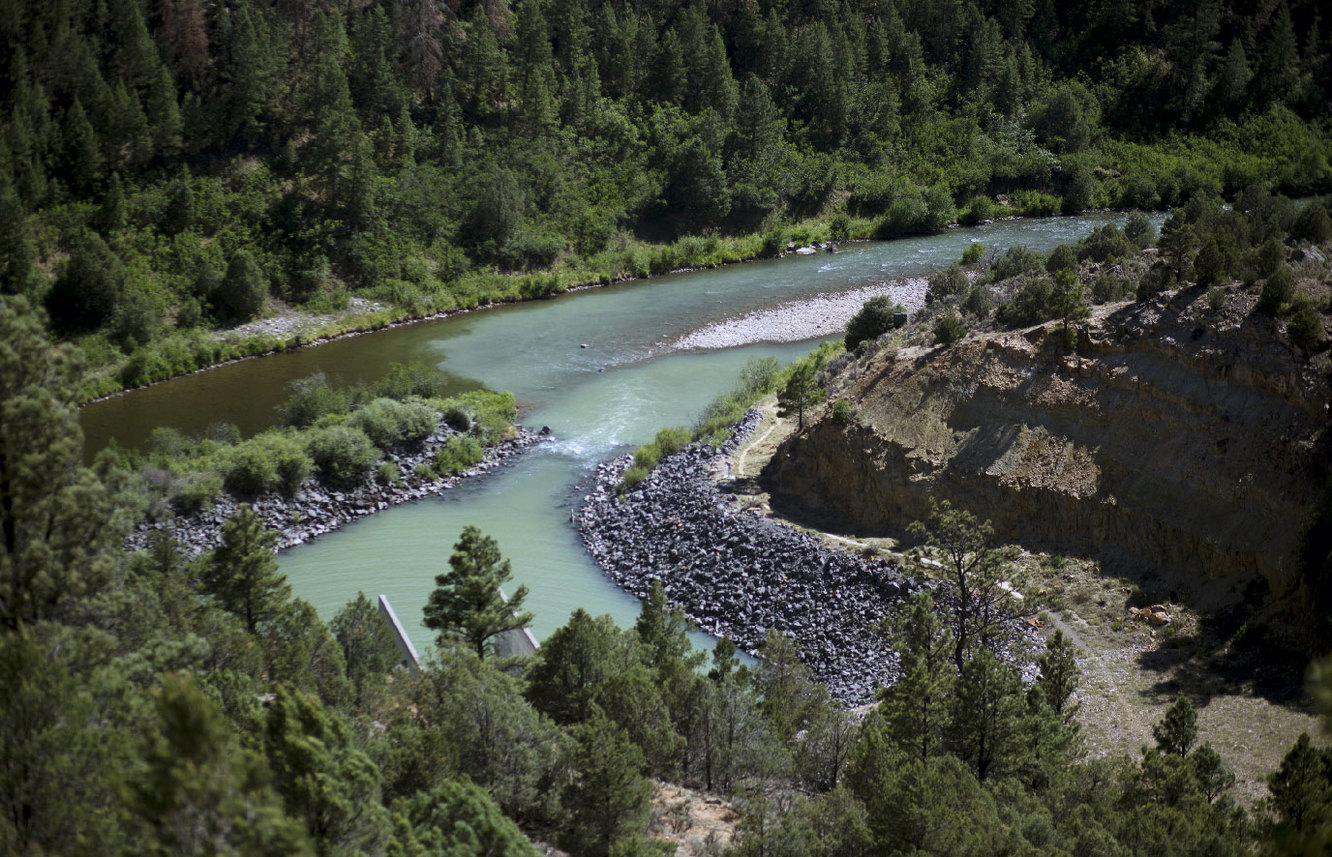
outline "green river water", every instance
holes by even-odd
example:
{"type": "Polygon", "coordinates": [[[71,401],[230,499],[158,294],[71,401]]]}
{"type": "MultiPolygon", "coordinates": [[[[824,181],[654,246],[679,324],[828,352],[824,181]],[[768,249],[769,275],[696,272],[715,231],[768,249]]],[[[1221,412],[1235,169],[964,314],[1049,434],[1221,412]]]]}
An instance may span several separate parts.
{"type": "Polygon", "coordinates": [[[550,425],[556,439],[523,455],[495,475],[437,496],[393,508],[280,554],[281,565],[297,596],[310,601],[326,619],[361,590],[371,597],[385,593],[423,654],[431,635],[420,623],[421,609],[464,524],[474,524],[496,538],[513,565],[515,581],[529,586],[534,631],[541,638],[564,623],[576,607],[611,615],[624,627],[637,616],[638,602],[606,580],[585,553],[569,521],[591,467],[648,439],[664,425],[687,424],[719,393],[735,385],[740,367],[752,356],[774,356],[785,363],[807,352],[814,343],[764,344],[705,351],[678,351],[669,346],[682,335],[710,324],[795,299],[923,274],[956,260],[972,240],[1001,249],[1021,243],[1046,252],[1122,215],[1001,222],[923,238],[846,246],[835,255],[821,253],[668,276],[575,293],[552,300],[504,306],[336,341],[325,345],[239,363],[151,387],[87,407],[80,416],[90,448],[139,445],[154,426],[169,425],[196,434],[218,420],[235,423],[248,434],[270,425],[289,382],[319,369],[346,383],[374,379],[392,362],[421,360],[440,367],[459,390],[480,385],[514,392],[522,407],[521,422],[532,428],[550,425]]]}

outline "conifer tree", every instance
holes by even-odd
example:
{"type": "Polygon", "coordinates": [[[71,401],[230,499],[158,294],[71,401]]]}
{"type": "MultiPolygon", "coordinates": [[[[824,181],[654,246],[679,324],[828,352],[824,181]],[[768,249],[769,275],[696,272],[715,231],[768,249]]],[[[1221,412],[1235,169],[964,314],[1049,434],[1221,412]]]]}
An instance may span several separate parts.
{"type": "Polygon", "coordinates": [[[26,292],[31,281],[34,268],[35,252],[31,237],[25,208],[7,178],[0,171],[0,294],[18,294],[26,292]]]}
{"type": "Polygon", "coordinates": [[[528,591],[527,586],[519,586],[505,602],[500,589],[512,576],[511,563],[501,555],[497,542],[470,524],[464,528],[449,560],[450,571],[436,576],[436,588],[431,594],[425,609],[425,626],[439,632],[438,645],[444,649],[453,639],[466,643],[480,658],[484,656],[494,637],[507,631],[521,629],[531,622],[533,615],[523,609],[528,591]]]}
{"type": "Polygon", "coordinates": [[[280,573],[274,554],[278,534],[265,528],[259,515],[247,504],[242,504],[223,525],[221,545],[214,551],[207,564],[200,583],[204,591],[215,598],[221,608],[239,617],[250,633],[256,633],[260,625],[275,618],[290,603],[291,591],[284,575],[280,573]]]}
{"type": "Polygon", "coordinates": [[[956,669],[950,661],[954,647],[952,634],[937,615],[932,597],[923,590],[913,598],[905,612],[888,628],[894,649],[899,653],[901,676],[896,683],[880,692],[881,710],[889,732],[896,744],[911,756],[923,760],[941,752],[947,724],[948,703],[956,677],[956,669]]]}
{"type": "Polygon", "coordinates": [[[594,706],[587,720],[576,725],[572,731],[573,745],[571,760],[574,777],[561,793],[561,802],[572,815],[572,825],[569,835],[570,844],[580,853],[596,857],[608,857],[614,843],[646,831],[652,786],[642,773],[643,756],[622,727],[611,721],[600,708],[594,706]]]}

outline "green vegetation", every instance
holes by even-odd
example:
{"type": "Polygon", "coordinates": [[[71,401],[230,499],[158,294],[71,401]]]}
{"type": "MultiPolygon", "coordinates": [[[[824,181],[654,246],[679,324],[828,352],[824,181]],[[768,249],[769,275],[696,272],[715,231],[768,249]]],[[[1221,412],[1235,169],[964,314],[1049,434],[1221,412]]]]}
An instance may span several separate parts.
{"type": "MultiPolygon", "coordinates": [[[[198,2],[74,2],[45,6],[15,5],[0,36],[0,290],[48,307],[54,330],[78,344],[91,366],[80,395],[89,396],[296,343],[299,337],[251,332],[225,341],[216,331],[288,307],[338,314],[357,296],[380,307],[327,321],[326,333],[495,301],[545,297],[569,287],[781,253],[787,242],[916,234],[999,216],[1073,212],[1100,206],[1159,208],[1184,205],[1201,194],[1232,197],[1258,182],[1301,196],[1328,190],[1330,150],[1323,99],[1332,65],[1314,0],[1291,0],[1261,14],[1228,0],[1184,7],[1096,9],[1060,2],[1002,7],[966,0],[948,4],[846,0],[834,9],[676,5],[658,8],[569,0],[438,9],[386,0],[310,7],[239,0],[222,10],[198,2]]],[[[1297,230],[1314,240],[1329,222],[1312,212],[1297,230]]]]}
{"type": "Polygon", "coordinates": [[[512,577],[510,562],[501,556],[497,542],[473,526],[466,526],[449,559],[450,570],[436,576],[436,589],[432,592],[425,608],[425,626],[439,632],[437,645],[444,650],[453,640],[465,643],[480,657],[484,657],[494,637],[509,630],[521,629],[532,621],[532,614],[522,608],[529,589],[520,585],[506,601],[500,588],[512,577]]]}
{"type": "Polygon", "coordinates": [[[208,438],[190,439],[167,427],[154,430],[144,451],[124,456],[136,473],[131,480],[137,494],[132,507],[154,519],[171,512],[190,513],[211,505],[223,489],[238,497],[252,499],[276,492],[293,497],[310,476],[331,487],[354,487],[372,472],[382,485],[398,484],[404,477],[401,467],[389,455],[420,452],[423,442],[445,426],[454,433],[435,449],[424,472],[408,474],[412,478],[427,481],[466,470],[484,459],[485,449],[509,436],[516,413],[512,394],[474,391],[447,398],[438,396],[436,373],[422,365],[394,364],[381,381],[366,387],[335,389],[321,373],[292,382],[290,396],[277,410],[282,425],[242,440],[233,427],[217,427],[208,438]]]}
{"type": "Polygon", "coordinates": [[[883,334],[900,326],[904,323],[906,313],[902,305],[893,303],[887,295],[879,295],[870,298],[847,324],[844,342],[845,350],[852,351],[863,341],[874,340],[883,334]]]}
{"type": "MultiPolygon", "coordinates": [[[[860,723],[810,680],[791,641],[770,630],[755,667],[740,664],[730,641],[719,640],[707,671],[660,585],[650,590],[633,630],[577,610],[533,658],[498,665],[482,658],[496,591],[508,569],[492,541],[466,530],[440,587],[456,596],[475,585],[479,598],[432,599],[431,615],[448,640],[419,674],[396,670],[387,630],[362,594],[325,625],[308,604],[291,597],[256,514],[244,506],[227,522],[222,547],[191,561],[164,532],[133,557],[120,548],[126,521],[103,514],[134,489],[107,463],[97,475],[78,466],[80,442],[70,402],[74,379],[19,299],[0,301],[5,337],[0,460],[48,477],[0,480],[0,510],[50,525],[0,527],[0,589],[5,621],[0,634],[0,749],[6,762],[0,801],[22,812],[0,814],[0,849],[13,854],[172,853],[194,850],[202,830],[213,852],[280,855],[434,853],[531,855],[527,831],[587,854],[658,853],[648,836],[650,776],[730,796],[739,808],[734,854],[956,853],[1183,854],[1306,853],[1326,845],[1329,800],[1326,754],[1301,738],[1271,778],[1271,805],[1247,813],[1227,795],[1233,779],[1199,731],[1190,699],[1178,699],[1154,731],[1158,743],[1135,759],[1090,759],[1081,755],[1071,694],[1079,680],[1068,644],[1052,639],[1030,688],[1020,679],[1020,636],[1002,618],[1002,582],[1012,573],[973,517],[941,505],[918,533],[954,586],[938,604],[921,594],[886,624],[902,654],[903,679],[881,693],[882,704],[860,723]]],[[[1315,670],[1316,698],[1327,701],[1328,668],[1315,670]]]]}

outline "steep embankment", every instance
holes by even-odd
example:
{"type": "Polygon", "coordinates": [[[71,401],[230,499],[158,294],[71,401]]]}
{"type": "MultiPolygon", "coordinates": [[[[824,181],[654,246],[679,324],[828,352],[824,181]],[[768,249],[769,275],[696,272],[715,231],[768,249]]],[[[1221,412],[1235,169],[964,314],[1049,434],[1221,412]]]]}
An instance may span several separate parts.
{"type": "Polygon", "coordinates": [[[1307,509],[1320,490],[1329,448],[1326,367],[1317,369],[1277,337],[1271,319],[1251,313],[1252,296],[1240,293],[1219,311],[1211,309],[1199,288],[1123,308],[1086,324],[1076,355],[1062,353],[1048,335],[1053,326],[970,338],[951,348],[875,355],[848,364],[832,379],[833,397],[853,402],[852,417],[840,423],[829,414],[783,444],[762,476],[776,503],[793,512],[834,513],[860,532],[897,532],[928,514],[930,497],[946,498],[992,521],[1000,538],[1047,550],[1096,557],[1104,566],[1158,581],[1199,606],[1214,606],[1251,594],[1250,585],[1261,581],[1279,598],[1297,586],[1292,556],[1307,509]]]}

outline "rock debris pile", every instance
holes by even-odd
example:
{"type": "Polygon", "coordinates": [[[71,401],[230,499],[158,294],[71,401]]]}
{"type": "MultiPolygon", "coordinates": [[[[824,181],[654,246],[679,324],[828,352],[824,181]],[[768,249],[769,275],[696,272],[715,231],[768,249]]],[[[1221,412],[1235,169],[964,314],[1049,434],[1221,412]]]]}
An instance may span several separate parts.
{"type": "Polygon", "coordinates": [[[442,425],[440,430],[418,449],[408,452],[391,452],[385,457],[398,465],[403,479],[396,484],[384,485],[375,480],[373,467],[359,486],[333,489],[309,478],[295,496],[268,495],[246,501],[224,493],[211,507],[195,514],[153,523],[142,523],[126,538],[126,549],[132,551],[146,548],[152,531],[165,530],[175,537],[190,557],[219,546],[223,523],[242,502],[248,502],[269,528],[279,533],[278,550],[293,546],[329,532],[351,521],[383,510],[392,505],[418,499],[453,487],[461,482],[493,471],[509,459],[549,438],[521,428],[516,436],[486,449],[482,460],[471,468],[451,476],[423,479],[414,472],[419,465],[430,462],[436,449],[456,433],[442,425]]]}
{"type": "MultiPolygon", "coordinates": [[[[728,448],[718,451],[705,444],[694,444],[663,460],[639,487],[617,498],[616,485],[631,461],[628,457],[598,466],[595,486],[574,519],[592,556],[620,586],[642,598],[652,580],[659,580],[671,601],[704,630],[729,638],[749,653],[757,652],[769,628],[792,637],[812,674],[846,705],[870,702],[876,689],[896,679],[897,659],[875,629],[883,616],[920,587],[896,565],[830,549],[810,535],[739,508],[708,479],[709,469],[728,448]]],[[[750,412],[730,446],[757,424],[758,413],[750,412]]]]}

